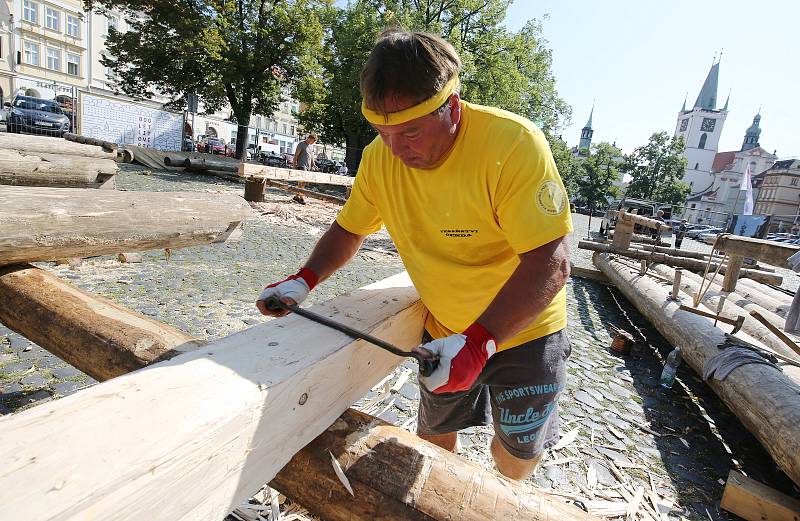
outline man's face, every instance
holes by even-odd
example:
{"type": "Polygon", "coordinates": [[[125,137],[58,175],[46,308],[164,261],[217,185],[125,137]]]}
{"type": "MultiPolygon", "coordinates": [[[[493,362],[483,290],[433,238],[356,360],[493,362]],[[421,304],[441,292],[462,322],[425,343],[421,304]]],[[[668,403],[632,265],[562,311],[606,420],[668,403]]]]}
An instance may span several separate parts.
{"type": "MultiPolygon", "coordinates": [[[[373,125],[380,135],[385,145],[389,147],[393,155],[400,159],[405,165],[411,168],[425,169],[434,167],[448,151],[455,140],[460,119],[460,99],[458,94],[453,94],[448,101],[448,107],[442,111],[424,116],[400,125],[373,125]]],[[[403,110],[415,104],[412,100],[393,97],[386,102],[386,110],[391,113],[403,110]]]]}

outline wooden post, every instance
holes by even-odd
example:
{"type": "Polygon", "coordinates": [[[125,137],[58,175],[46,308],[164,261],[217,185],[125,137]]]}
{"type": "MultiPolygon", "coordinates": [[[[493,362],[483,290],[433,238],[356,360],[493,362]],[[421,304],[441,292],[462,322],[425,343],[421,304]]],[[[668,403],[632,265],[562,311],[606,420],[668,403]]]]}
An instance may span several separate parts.
{"type": "Polygon", "coordinates": [[[675,275],[671,295],[671,300],[679,300],[680,296],[681,278],[683,273],[681,269],[675,269],[675,275]]]}
{"type": "Polygon", "coordinates": [[[248,177],[245,182],[244,199],[251,202],[263,202],[265,199],[266,179],[264,178],[248,177]]]}
{"type": "Polygon", "coordinates": [[[730,470],[720,506],[724,509],[748,521],[800,521],[800,501],[783,494],[736,471],[730,470]]]}
{"type": "Polygon", "coordinates": [[[227,194],[212,194],[189,192],[122,192],[103,190],[28,188],[0,186],[0,265],[52,260],[73,257],[85,257],[164,248],[177,248],[217,242],[237,241],[241,234],[241,223],[253,213],[249,204],[238,196],[227,194]]]}
{"type": "Polygon", "coordinates": [[[736,284],[738,280],[740,271],[741,271],[743,264],[743,257],[739,255],[731,255],[725,274],[722,286],[722,291],[731,292],[735,291],[736,284]]]}
{"type": "Polygon", "coordinates": [[[647,261],[643,259],[640,260],[640,266],[639,273],[642,277],[643,276],[647,273],[647,261]]]}
{"type": "Polygon", "coordinates": [[[614,229],[612,248],[617,251],[621,250],[625,250],[629,248],[634,229],[634,222],[626,217],[628,215],[623,213],[623,214],[619,216],[614,229]]]}
{"type": "Polygon", "coordinates": [[[791,269],[787,261],[790,256],[800,251],[800,247],[793,245],[789,245],[766,240],[724,234],[719,236],[716,241],[716,248],[720,251],[726,251],[730,256],[737,255],[746,258],[750,258],[780,267],[791,269]]]}

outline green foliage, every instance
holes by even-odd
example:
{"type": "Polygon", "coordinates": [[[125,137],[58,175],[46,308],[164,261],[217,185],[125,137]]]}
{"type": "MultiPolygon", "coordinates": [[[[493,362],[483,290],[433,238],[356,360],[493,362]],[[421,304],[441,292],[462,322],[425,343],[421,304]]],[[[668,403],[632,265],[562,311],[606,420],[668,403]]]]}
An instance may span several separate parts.
{"type": "Polygon", "coordinates": [[[627,192],[628,196],[678,205],[683,205],[691,190],[682,180],[686,166],[686,160],[682,155],[684,148],[684,142],[681,136],[670,138],[667,132],[662,131],[653,134],[650,138],[648,144],[635,149],[631,154],[626,156],[621,171],[632,176],[627,192]]]}
{"type": "Polygon", "coordinates": [[[227,103],[233,112],[233,119],[238,125],[237,155],[241,157],[246,146],[247,126],[253,113],[271,116],[281,99],[281,89],[317,67],[316,58],[323,31],[318,15],[330,6],[330,0],[84,0],[85,7],[102,12],[112,8],[122,11],[129,29],[125,32],[112,31],[107,40],[108,56],[101,60],[102,65],[113,69],[118,76],[117,88],[130,96],[149,97],[156,93],[173,98],[172,108],[185,108],[186,94],[197,92],[208,113],[217,110],[227,103]]]}
{"type": "Polygon", "coordinates": [[[578,182],[580,198],[589,206],[593,208],[602,208],[608,205],[608,197],[616,197],[618,193],[618,188],[612,184],[621,178],[615,158],[622,156],[621,151],[607,142],[602,142],[592,146],[592,153],[582,161],[582,176],[578,182]]]}
{"type": "Polygon", "coordinates": [[[574,156],[571,149],[560,137],[554,136],[550,132],[545,132],[551,150],[559,173],[569,196],[569,200],[574,200],[578,195],[579,186],[578,183],[583,173],[581,165],[581,160],[574,156]]]}
{"type": "Polygon", "coordinates": [[[534,121],[547,132],[555,133],[569,117],[571,109],[557,94],[551,68],[551,53],[541,35],[542,28],[539,22],[531,21],[516,33],[509,31],[503,23],[510,0],[355,0],[344,8],[333,8],[320,60],[322,72],[302,80],[296,91],[297,98],[306,104],[307,109],[300,118],[304,125],[318,131],[325,142],[346,143],[349,168],[355,168],[360,160],[361,149],[374,138],[375,132],[360,116],[359,75],[377,36],[385,27],[395,25],[407,28],[438,33],[451,42],[459,53],[463,63],[461,96],[466,100],[510,110],[534,121]]]}

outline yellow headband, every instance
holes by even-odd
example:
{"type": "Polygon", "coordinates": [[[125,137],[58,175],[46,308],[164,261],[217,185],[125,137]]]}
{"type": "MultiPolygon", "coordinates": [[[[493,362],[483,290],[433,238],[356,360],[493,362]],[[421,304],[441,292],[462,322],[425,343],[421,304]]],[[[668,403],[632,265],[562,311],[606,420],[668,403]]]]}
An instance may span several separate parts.
{"type": "Polygon", "coordinates": [[[456,90],[459,83],[457,75],[453,77],[440,91],[430,98],[416,105],[400,111],[386,114],[379,113],[368,108],[363,100],[361,107],[362,113],[367,121],[373,124],[390,126],[402,124],[407,122],[429,114],[440,108],[456,90]]]}

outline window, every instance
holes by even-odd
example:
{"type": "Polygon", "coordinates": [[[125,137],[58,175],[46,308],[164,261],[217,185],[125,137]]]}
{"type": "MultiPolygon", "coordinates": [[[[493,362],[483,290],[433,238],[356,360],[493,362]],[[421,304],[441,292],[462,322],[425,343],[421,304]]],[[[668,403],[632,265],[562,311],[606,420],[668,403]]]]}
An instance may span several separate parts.
{"type": "Polygon", "coordinates": [[[31,42],[25,41],[24,44],[24,59],[26,64],[30,65],[39,66],[39,45],[31,42]]]}
{"type": "Polygon", "coordinates": [[[798,181],[800,181],[800,178],[795,177],[791,179],[791,184],[792,186],[796,186],[798,185],[798,181]]]}
{"type": "Polygon", "coordinates": [[[286,123],[282,123],[282,132],[285,136],[287,133],[287,125],[286,123]]]}
{"type": "Polygon", "coordinates": [[[80,21],[78,17],[71,15],[66,15],[66,33],[70,36],[77,38],[80,38],[80,21]]]}
{"type": "Polygon", "coordinates": [[[694,168],[695,170],[699,170],[699,162],[697,163],[696,164],[694,168]]]}
{"type": "Polygon", "coordinates": [[[50,7],[46,7],[46,17],[45,24],[47,28],[56,31],[60,31],[60,12],[50,7]]]}
{"type": "Polygon", "coordinates": [[[47,48],[47,68],[52,70],[59,71],[61,70],[61,50],[52,48],[47,48]]]}
{"type": "Polygon", "coordinates": [[[699,143],[698,148],[703,149],[705,148],[705,146],[707,139],[707,134],[705,133],[704,132],[701,136],[699,143]]]}
{"type": "Polygon", "coordinates": [[[78,76],[80,75],[80,55],[71,53],[67,53],[66,57],[67,65],[67,73],[71,75],[78,76]]]}
{"type": "Polygon", "coordinates": [[[293,125],[290,127],[291,131],[290,135],[294,136],[295,134],[295,126],[293,125]]]}
{"type": "Polygon", "coordinates": [[[106,35],[110,34],[110,29],[118,30],[119,24],[119,18],[116,16],[108,16],[107,18],[107,22],[106,35]]]}
{"type": "Polygon", "coordinates": [[[36,24],[38,23],[38,3],[32,0],[23,0],[23,20],[36,24]]]}

